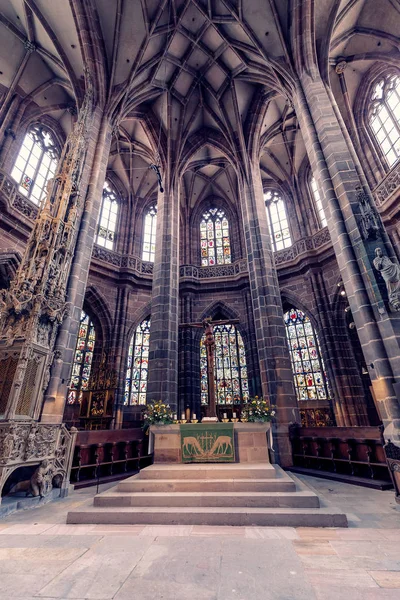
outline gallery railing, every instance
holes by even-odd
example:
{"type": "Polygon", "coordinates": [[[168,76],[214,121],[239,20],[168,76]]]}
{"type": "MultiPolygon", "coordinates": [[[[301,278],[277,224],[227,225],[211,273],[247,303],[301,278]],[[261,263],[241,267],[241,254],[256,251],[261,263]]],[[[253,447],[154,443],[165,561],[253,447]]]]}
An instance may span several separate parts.
{"type": "Polygon", "coordinates": [[[388,202],[395,199],[397,192],[400,192],[400,161],[385,177],[374,190],[374,194],[376,205],[380,208],[384,206],[388,202]]]}
{"type": "Polygon", "coordinates": [[[326,472],[347,477],[368,480],[378,480],[382,482],[387,482],[387,486],[381,486],[382,490],[392,487],[387,463],[383,446],[382,431],[380,427],[303,427],[294,424],[290,429],[290,437],[292,448],[293,466],[314,471],[326,472]]]}
{"type": "Polygon", "coordinates": [[[140,428],[129,429],[94,431],[79,431],[77,437],[71,472],[71,482],[77,487],[82,487],[108,481],[117,480],[128,476],[151,464],[152,456],[148,454],[148,438],[140,428]]]}

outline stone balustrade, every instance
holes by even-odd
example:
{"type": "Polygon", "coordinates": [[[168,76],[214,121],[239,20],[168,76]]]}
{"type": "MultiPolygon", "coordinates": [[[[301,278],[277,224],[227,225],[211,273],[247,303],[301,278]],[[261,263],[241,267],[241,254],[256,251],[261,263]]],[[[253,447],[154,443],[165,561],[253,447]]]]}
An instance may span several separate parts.
{"type": "Polygon", "coordinates": [[[400,161],[386,176],[375,189],[373,193],[374,193],[375,201],[378,208],[384,207],[384,205],[395,193],[400,191],[400,161]]]}
{"type": "MultiPolygon", "coordinates": [[[[137,275],[151,278],[153,273],[153,263],[145,261],[134,255],[126,255],[95,245],[92,254],[92,258],[117,268],[133,270],[137,275]]],[[[231,278],[248,272],[247,259],[240,259],[231,264],[202,267],[193,265],[181,265],[180,270],[180,277],[198,280],[221,278],[231,278]]],[[[330,243],[330,235],[326,226],[313,236],[300,239],[288,248],[275,253],[275,266],[286,265],[298,257],[311,251],[317,250],[330,243]]],[[[38,212],[38,207],[31,201],[20,194],[14,181],[8,174],[0,169],[0,192],[4,197],[10,207],[29,219],[34,220],[38,212]]],[[[397,181],[397,188],[400,184],[400,165],[396,174],[393,170],[384,181],[386,193],[390,191],[397,181]]]]}
{"type": "Polygon", "coordinates": [[[4,171],[0,169],[0,194],[4,197],[10,208],[17,211],[29,219],[33,220],[36,218],[39,209],[37,205],[27,198],[22,195],[18,190],[15,181],[4,171]]]}

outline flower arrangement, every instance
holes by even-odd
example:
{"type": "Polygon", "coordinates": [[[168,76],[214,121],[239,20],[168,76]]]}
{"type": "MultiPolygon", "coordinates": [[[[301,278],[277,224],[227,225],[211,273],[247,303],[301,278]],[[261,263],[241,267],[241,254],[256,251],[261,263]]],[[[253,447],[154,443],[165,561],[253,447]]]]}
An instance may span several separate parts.
{"type": "Polygon", "coordinates": [[[242,412],[242,420],[246,420],[249,422],[268,422],[272,420],[276,413],[274,406],[269,404],[268,402],[261,397],[256,396],[243,405],[242,412]]]}
{"type": "Polygon", "coordinates": [[[172,410],[169,405],[160,401],[150,401],[142,410],[144,422],[144,427],[145,431],[153,424],[158,424],[165,425],[174,423],[173,414],[172,410]]]}

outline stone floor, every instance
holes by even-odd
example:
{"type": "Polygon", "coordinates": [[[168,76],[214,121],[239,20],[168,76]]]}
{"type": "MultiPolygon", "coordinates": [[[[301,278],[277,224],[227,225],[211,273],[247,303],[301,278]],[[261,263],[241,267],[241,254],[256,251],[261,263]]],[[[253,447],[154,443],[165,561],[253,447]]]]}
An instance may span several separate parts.
{"type": "Polygon", "coordinates": [[[11,515],[0,522],[0,600],[66,599],[139,600],[345,600],[400,600],[400,508],[395,504],[393,492],[383,492],[302,476],[302,480],[330,503],[347,513],[350,529],[281,528],[182,526],[165,526],[65,525],[66,513],[95,494],[95,488],[77,491],[67,498],[32,510],[11,515]]]}

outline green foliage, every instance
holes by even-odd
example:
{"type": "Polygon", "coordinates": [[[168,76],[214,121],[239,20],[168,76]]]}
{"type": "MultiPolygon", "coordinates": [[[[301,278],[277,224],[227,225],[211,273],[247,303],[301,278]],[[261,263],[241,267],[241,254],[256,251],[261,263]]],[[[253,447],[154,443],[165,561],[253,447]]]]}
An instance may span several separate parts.
{"type": "Polygon", "coordinates": [[[243,405],[242,412],[242,420],[246,420],[249,422],[268,422],[272,421],[276,413],[275,406],[271,405],[265,400],[261,397],[255,396],[254,398],[250,398],[248,402],[243,405]]]}
{"type": "Polygon", "coordinates": [[[173,414],[172,410],[169,405],[160,401],[150,401],[146,406],[142,408],[143,417],[144,421],[144,429],[147,430],[151,424],[167,425],[173,423],[173,414]]]}

